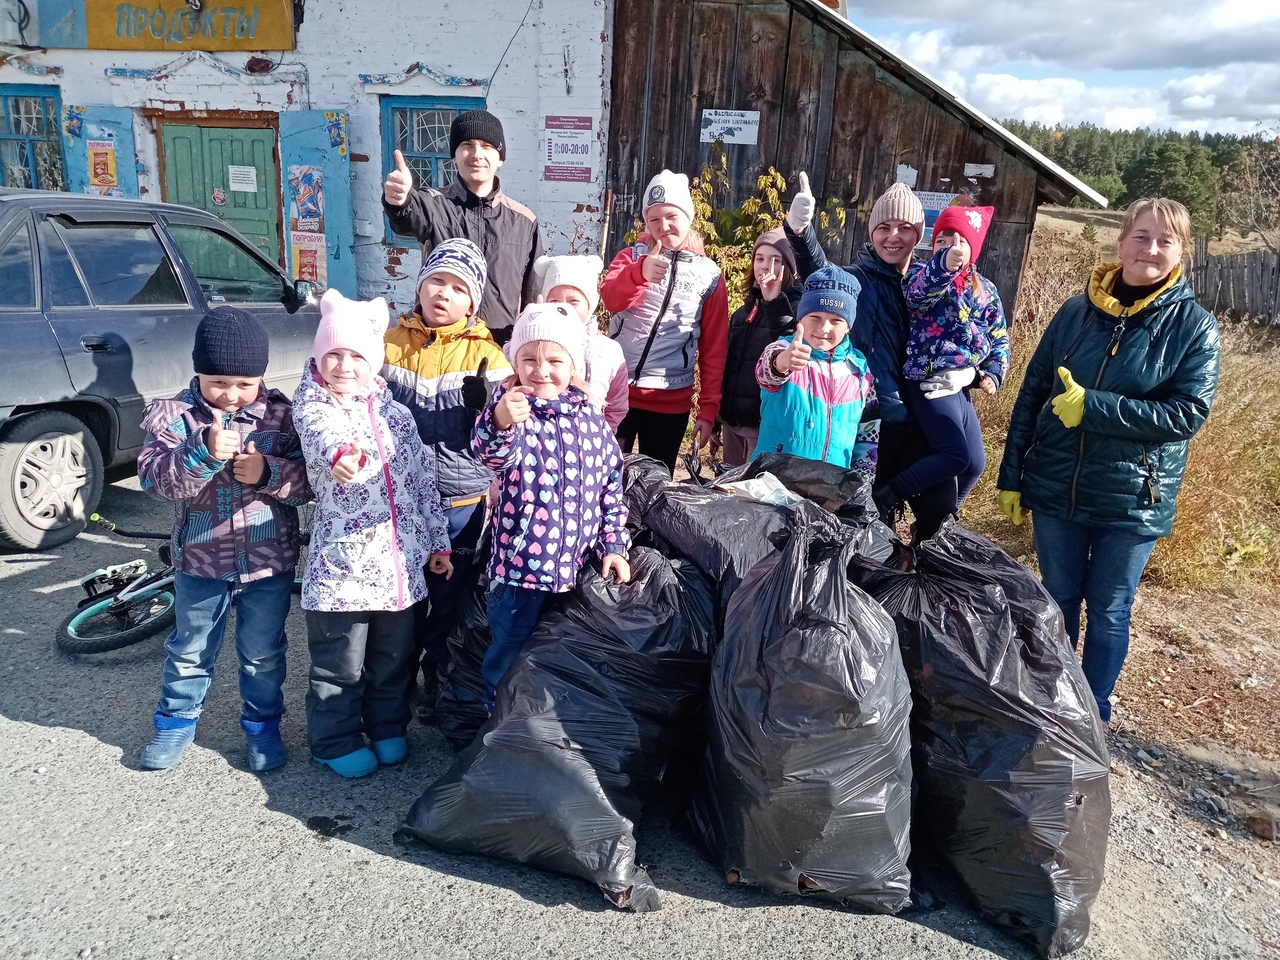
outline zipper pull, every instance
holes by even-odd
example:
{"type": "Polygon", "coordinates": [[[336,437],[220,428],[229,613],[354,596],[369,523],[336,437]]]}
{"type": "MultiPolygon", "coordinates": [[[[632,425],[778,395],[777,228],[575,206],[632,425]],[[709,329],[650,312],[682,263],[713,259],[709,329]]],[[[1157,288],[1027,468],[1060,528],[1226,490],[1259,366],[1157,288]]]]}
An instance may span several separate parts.
{"type": "Polygon", "coordinates": [[[1113,330],[1110,347],[1110,356],[1116,356],[1122,338],[1125,332],[1128,314],[1127,311],[1120,315],[1119,321],[1113,330]]]}

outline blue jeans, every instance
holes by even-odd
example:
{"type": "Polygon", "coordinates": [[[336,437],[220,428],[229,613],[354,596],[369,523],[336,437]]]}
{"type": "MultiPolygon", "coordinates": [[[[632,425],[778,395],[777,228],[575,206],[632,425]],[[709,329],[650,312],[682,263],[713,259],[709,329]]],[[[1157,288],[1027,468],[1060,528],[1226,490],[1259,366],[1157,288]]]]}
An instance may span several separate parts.
{"type": "Polygon", "coordinates": [[[1051,517],[1039,511],[1033,515],[1034,542],[1044,585],[1064,614],[1067,635],[1076,649],[1079,645],[1081,607],[1084,603],[1088,619],[1084,638],[1083,671],[1095,698],[1102,721],[1109,721],[1111,712],[1110,698],[1128,653],[1131,609],[1141,575],[1158,538],[1141,537],[1107,527],[1087,525],[1051,517]]]}
{"type": "Polygon", "coordinates": [[[493,639],[485,655],[482,667],[482,674],[486,684],[485,707],[492,710],[497,685],[514,661],[537,625],[541,611],[549,595],[546,591],[526,588],[495,582],[489,588],[486,599],[489,624],[493,634],[493,639]]]}
{"type": "Polygon", "coordinates": [[[236,614],[235,645],[239,668],[239,688],[243,702],[242,719],[259,723],[283,716],[285,709],[282,688],[286,674],[286,624],[295,572],[291,571],[246,583],[193,576],[180,572],[175,573],[176,626],[166,641],[167,656],[157,714],[194,720],[199,717],[223,641],[228,613],[234,603],[236,614]]]}

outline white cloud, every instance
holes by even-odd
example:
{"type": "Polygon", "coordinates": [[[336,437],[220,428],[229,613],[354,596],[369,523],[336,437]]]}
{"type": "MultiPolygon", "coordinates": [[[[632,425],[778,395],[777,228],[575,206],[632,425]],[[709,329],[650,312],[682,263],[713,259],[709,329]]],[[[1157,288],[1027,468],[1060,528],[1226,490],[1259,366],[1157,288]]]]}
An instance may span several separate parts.
{"type": "Polygon", "coordinates": [[[874,0],[849,0],[849,19],[867,21],[877,39],[992,116],[1050,123],[1090,122],[1110,127],[1144,126],[1244,133],[1280,120],[1280,4],[1271,0],[1076,0],[1067,7],[1059,0],[993,0],[978,6],[941,5],[932,0],[895,0],[890,29],[884,30],[884,5],[874,0]],[[1116,84],[1085,83],[1075,77],[1106,71],[1121,77],[1116,84]],[[1171,77],[1196,69],[1196,75],[1150,83],[1150,75],[1171,77]],[[1144,74],[1125,83],[1125,72],[1144,74]],[[1037,73],[1037,79],[1019,78],[1018,73],[1037,73]]]}

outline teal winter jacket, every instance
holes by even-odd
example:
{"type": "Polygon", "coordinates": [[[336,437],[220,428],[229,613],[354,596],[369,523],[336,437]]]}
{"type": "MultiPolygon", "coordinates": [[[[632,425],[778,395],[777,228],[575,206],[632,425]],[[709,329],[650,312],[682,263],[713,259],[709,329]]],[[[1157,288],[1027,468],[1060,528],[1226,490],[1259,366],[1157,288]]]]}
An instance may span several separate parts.
{"type": "Polygon", "coordinates": [[[807,366],[784,377],[775,369],[773,360],[790,344],[791,336],[768,345],[756,366],[756,376],[761,388],[761,427],[754,455],[773,451],[830,463],[859,472],[870,482],[874,481],[879,439],[879,408],[874,382],[866,360],[846,336],[831,354],[814,348],[807,366]]]}
{"type": "Polygon", "coordinates": [[[1000,490],[1020,491],[1022,508],[1089,525],[1107,526],[1143,537],[1163,537],[1170,533],[1191,439],[1208,417],[1218,381],[1220,349],[1216,319],[1196,303],[1179,267],[1158,292],[1126,309],[1109,294],[1120,271],[1118,263],[1096,267],[1086,292],[1068,300],[1051,321],[1033,355],[1014,408],[998,479],[1000,490]],[[1051,410],[1051,399],[1064,391],[1056,371],[1062,365],[1086,391],[1082,424],[1069,430],[1051,410]]]}

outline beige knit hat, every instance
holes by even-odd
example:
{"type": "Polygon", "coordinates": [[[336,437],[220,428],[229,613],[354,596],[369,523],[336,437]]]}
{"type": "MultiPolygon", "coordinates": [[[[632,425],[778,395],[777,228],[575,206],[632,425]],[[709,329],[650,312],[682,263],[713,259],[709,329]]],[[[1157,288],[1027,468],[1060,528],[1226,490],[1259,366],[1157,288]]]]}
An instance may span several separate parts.
{"type": "Polygon", "coordinates": [[[872,231],[879,225],[887,221],[896,220],[905,221],[916,226],[919,236],[923,236],[925,219],[923,207],[920,200],[906,184],[898,182],[890,186],[874,203],[868,226],[872,231]]]}

